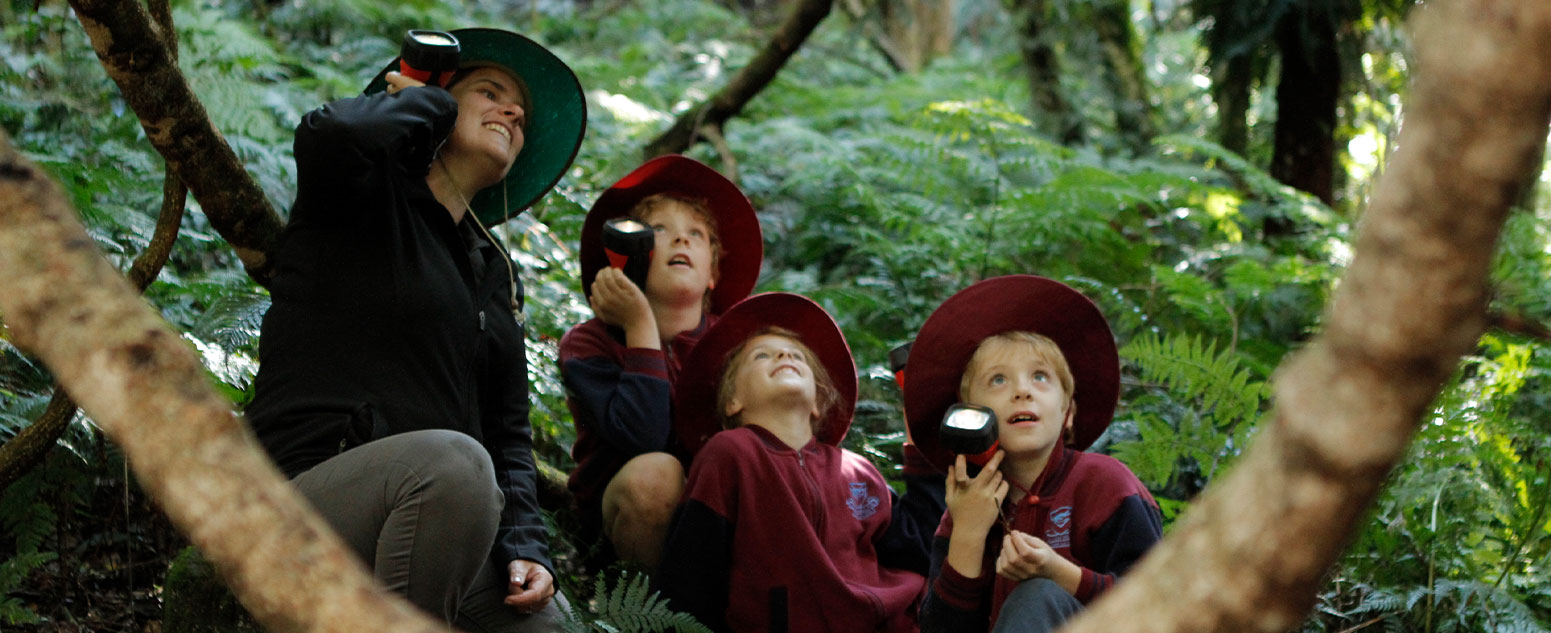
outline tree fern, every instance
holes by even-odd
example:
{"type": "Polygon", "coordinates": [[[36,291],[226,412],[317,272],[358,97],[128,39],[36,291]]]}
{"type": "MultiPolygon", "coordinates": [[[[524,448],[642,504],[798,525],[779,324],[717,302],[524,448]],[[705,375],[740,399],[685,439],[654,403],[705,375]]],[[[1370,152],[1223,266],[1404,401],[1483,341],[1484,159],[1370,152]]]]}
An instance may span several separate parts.
{"type": "Polygon", "coordinates": [[[1137,338],[1120,350],[1123,356],[1137,365],[1141,380],[1156,384],[1161,395],[1145,394],[1134,397],[1128,405],[1128,414],[1138,427],[1139,439],[1117,443],[1113,450],[1116,457],[1130,465],[1143,480],[1159,487],[1168,486],[1181,459],[1194,462],[1203,478],[1210,479],[1224,463],[1242,451],[1249,432],[1269,393],[1264,383],[1256,380],[1231,351],[1218,352],[1214,343],[1205,343],[1198,337],[1173,336],[1161,338],[1152,335],[1137,338]]]}
{"type": "Polygon", "coordinates": [[[671,610],[666,600],[650,589],[650,579],[645,573],[620,572],[612,588],[607,587],[606,578],[601,576],[597,579],[591,609],[574,603],[569,605],[568,619],[561,625],[564,630],[573,633],[657,633],[671,630],[683,633],[710,633],[709,629],[687,614],[671,610]]]}

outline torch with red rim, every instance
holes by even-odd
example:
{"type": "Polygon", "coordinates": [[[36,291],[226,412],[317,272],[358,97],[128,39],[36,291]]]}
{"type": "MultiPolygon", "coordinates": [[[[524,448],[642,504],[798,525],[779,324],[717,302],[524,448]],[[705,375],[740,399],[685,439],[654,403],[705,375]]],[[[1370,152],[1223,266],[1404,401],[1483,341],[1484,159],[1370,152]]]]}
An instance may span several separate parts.
{"type": "Polygon", "coordinates": [[[456,37],[444,31],[413,29],[406,32],[401,48],[399,73],[428,85],[435,85],[445,88],[457,71],[461,56],[461,46],[456,37]]]}
{"type": "Polygon", "coordinates": [[[611,267],[618,268],[644,293],[647,275],[655,246],[655,230],[643,223],[630,217],[618,217],[606,221],[603,226],[602,239],[605,253],[611,267]]]}

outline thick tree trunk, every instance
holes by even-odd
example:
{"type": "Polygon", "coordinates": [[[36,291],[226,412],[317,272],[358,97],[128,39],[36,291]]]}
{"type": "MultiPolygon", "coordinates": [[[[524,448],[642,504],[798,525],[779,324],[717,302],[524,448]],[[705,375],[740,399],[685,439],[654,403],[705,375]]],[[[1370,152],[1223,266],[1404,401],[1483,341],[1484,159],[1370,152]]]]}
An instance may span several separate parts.
{"type": "Polygon", "coordinates": [[[1220,68],[1215,68],[1212,86],[1213,99],[1217,107],[1217,130],[1218,144],[1242,156],[1246,154],[1248,147],[1248,114],[1253,76],[1252,60],[1247,53],[1233,57],[1220,64],[1220,68]]]}
{"type": "MultiPolygon", "coordinates": [[[[1304,2],[1283,17],[1277,28],[1277,39],[1281,63],[1280,78],[1276,93],[1277,105],[1273,157],[1269,172],[1280,182],[1313,195],[1328,205],[1334,202],[1335,133],[1341,76],[1341,65],[1336,41],[1337,27],[1328,12],[1312,10],[1304,2]]],[[[1285,232],[1288,227],[1268,227],[1268,234],[1285,232]]]]}
{"type": "Polygon", "coordinates": [[[71,5],[92,42],[98,58],[140,120],[149,141],[187,185],[216,230],[233,246],[251,276],[263,285],[272,274],[268,253],[283,228],[280,220],[257,185],[214,126],[174,62],[173,53],[159,36],[146,9],[136,0],[71,0],[71,5]]]}
{"type": "Polygon", "coordinates": [[[803,0],[792,7],[787,18],[770,41],[727,85],[708,100],[683,113],[666,132],[649,143],[643,150],[643,158],[648,159],[667,154],[681,153],[706,137],[701,131],[703,127],[721,128],[727,120],[741,112],[742,108],[770,83],[784,65],[831,11],[833,0],[803,0]]]}
{"type": "Polygon", "coordinates": [[[1303,621],[1328,570],[1335,562],[1463,353],[1471,350],[1486,323],[1487,277],[1495,242],[1551,121],[1551,3],[1504,0],[1445,0],[1419,9],[1415,18],[1416,71],[1398,149],[1374,193],[1357,242],[1356,255],[1331,302],[1324,332],[1278,372],[1276,406],[1263,432],[1229,476],[1210,487],[1165,540],[1106,597],[1065,630],[1069,632],[1285,631],[1303,621]]]}
{"type": "Polygon", "coordinates": [[[1082,116],[1078,113],[1065,96],[1060,85],[1060,65],[1057,53],[1051,45],[1049,36],[1042,31],[1047,12],[1047,0],[1018,0],[1009,8],[1019,26],[1019,47],[1028,77],[1032,98],[1032,108],[1037,127],[1067,146],[1081,143],[1085,136],[1082,116]]]}
{"type": "Polygon", "coordinates": [[[125,452],[139,480],[184,534],[207,555],[250,612],[270,631],[445,631],[375,583],[345,546],[262,454],[253,435],[209,385],[198,356],[139,297],[123,277],[102,257],[67,204],[65,194],[38,169],[20,156],[0,133],[0,310],[18,346],[38,355],[87,412],[125,452]]]}
{"type": "Polygon", "coordinates": [[[1097,32],[1107,72],[1105,78],[1115,98],[1116,127],[1126,147],[1136,154],[1144,153],[1157,133],[1149,87],[1135,30],[1130,18],[1130,0],[1099,0],[1090,5],[1094,13],[1093,25],[1097,32]]]}

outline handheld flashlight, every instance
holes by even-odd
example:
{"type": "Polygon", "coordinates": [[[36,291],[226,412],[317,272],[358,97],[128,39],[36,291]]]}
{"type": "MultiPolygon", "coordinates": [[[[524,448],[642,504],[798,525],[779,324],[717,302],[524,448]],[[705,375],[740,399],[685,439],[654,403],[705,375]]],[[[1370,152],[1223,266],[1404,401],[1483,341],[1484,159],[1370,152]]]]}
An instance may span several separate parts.
{"type": "Polygon", "coordinates": [[[950,407],[944,415],[939,431],[939,436],[943,446],[954,453],[966,455],[968,462],[982,466],[992,457],[999,445],[996,415],[989,407],[960,403],[950,407]]]}
{"type": "Polygon", "coordinates": [[[401,47],[400,64],[400,73],[429,85],[436,85],[445,88],[457,70],[461,55],[461,47],[456,37],[449,33],[441,31],[416,29],[407,31],[401,47]]]}
{"type": "Polygon", "coordinates": [[[903,390],[904,386],[905,375],[904,371],[907,363],[908,356],[914,341],[908,341],[890,350],[888,357],[891,370],[898,386],[903,390]]]}
{"type": "Polygon", "coordinates": [[[654,229],[639,221],[626,217],[610,219],[604,223],[602,236],[605,253],[612,267],[622,269],[626,276],[640,289],[645,290],[646,280],[656,241],[654,229]]]}

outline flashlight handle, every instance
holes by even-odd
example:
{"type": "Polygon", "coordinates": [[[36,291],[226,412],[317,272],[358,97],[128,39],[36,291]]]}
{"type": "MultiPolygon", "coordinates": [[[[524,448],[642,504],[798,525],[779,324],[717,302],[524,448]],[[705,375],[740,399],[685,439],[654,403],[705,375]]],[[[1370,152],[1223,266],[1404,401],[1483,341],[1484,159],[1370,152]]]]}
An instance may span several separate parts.
{"type": "Polygon", "coordinates": [[[405,60],[401,58],[399,65],[399,72],[405,76],[416,80],[428,85],[436,85],[445,89],[453,76],[453,71],[440,71],[436,72],[414,68],[405,60]]]}
{"type": "Polygon", "coordinates": [[[999,448],[999,440],[996,440],[985,452],[975,455],[966,455],[967,461],[978,466],[984,466],[994,455],[999,448]]]}
{"type": "Polygon", "coordinates": [[[621,269],[627,277],[640,289],[644,292],[649,268],[654,251],[647,251],[644,255],[633,256],[619,253],[611,249],[605,248],[605,253],[612,267],[621,269]]]}

